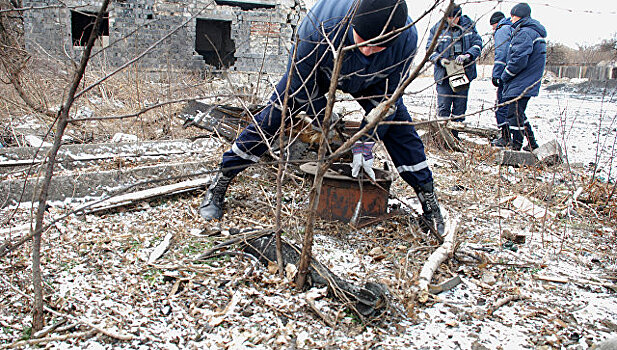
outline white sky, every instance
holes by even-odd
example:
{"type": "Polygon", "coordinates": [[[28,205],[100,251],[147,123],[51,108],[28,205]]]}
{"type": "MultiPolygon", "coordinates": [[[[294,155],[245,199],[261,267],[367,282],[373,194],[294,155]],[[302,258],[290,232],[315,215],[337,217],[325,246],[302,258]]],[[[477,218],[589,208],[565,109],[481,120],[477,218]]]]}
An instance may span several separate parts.
{"type": "MultiPolygon", "coordinates": [[[[577,48],[577,44],[596,44],[603,40],[614,36],[617,31],[617,0],[527,0],[532,9],[532,17],[540,21],[547,29],[549,41],[558,42],[565,44],[573,48],[577,48]]],[[[502,11],[508,18],[511,7],[522,1],[505,0],[501,1],[493,0],[456,0],[463,8],[463,13],[478,21],[477,29],[480,34],[491,34],[492,30],[489,24],[490,15],[496,11],[502,11]]],[[[407,2],[410,16],[415,20],[435,3],[435,0],[406,0],[407,2]]],[[[434,12],[429,19],[425,18],[416,25],[420,36],[419,48],[423,53],[427,38],[423,38],[424,32],[440,18],[441,14],[434,12]]],[[[306,6],[310,7],[318,0],[305,0],[306,6]]],[[[483,37],[485,42],[491,37],[483,37]]]]}
{"type": "MultiPolygon", "coordinates": [[[[574,48],[579,44],[596,44],[603,40],[614,36],[617,32],[617,0],[527,0],[532,9],[532,17],[540,21],[547,29],[549,41],[559,42],[574,48]]],[[[459,0],[455,1],[462,6],[464,14],[477,21],[477,30],[481,35],[493,32],[489,23],[490,15],[496,11],[501,11],[508,17],[512,7],[522,1],[470,0],[459,0]]],[[[407,0],[410,16],[415,20],[436,1],[433,0],[407,0]]],[[[421,39],[427,27],[436,22],[438,14],[434,13],[428,25],[425,19],[417,25],[421,39]]],[[[420,46],[425,45],[427,39],[423,39],[420,46]]]]}

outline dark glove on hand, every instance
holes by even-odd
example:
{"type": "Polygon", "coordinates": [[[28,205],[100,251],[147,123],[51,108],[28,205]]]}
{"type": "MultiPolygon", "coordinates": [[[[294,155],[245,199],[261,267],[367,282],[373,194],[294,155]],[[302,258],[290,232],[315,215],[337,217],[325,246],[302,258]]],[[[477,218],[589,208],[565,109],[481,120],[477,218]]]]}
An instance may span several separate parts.
{"type": "Polygon", "coordinates": [[[496,87],[498,87],[502,85],[501,79],[496,77],[493,77],[492,80],[492,84],[496,87]]]}

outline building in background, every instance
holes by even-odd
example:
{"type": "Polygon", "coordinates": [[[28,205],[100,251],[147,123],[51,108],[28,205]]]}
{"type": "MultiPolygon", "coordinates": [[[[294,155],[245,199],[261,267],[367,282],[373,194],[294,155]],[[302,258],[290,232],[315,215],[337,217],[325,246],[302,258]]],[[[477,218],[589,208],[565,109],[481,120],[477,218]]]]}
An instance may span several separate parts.
{"type": "MultiPolygon", "coordinates": [[[[234,71],[280,73],[285,69],[295,27],[303,13],[299,0],[220,0],[208,1],[116,0],[111,3],[102,25],[99,29],[95,52],[105,49],[93,57],[93,63],[108,67],[117,67],[136,57],[170,33],[174,31],[136,64],[138,68],[149,70],[207,70],[228,69],[234,71]]],[[[24,11],[24,42],[27,50],[41,52],[60,60],[78,60],[90,35],[96,15],[102,3],[82,0],[68,0],[63,2],[66,6],[59,7],[57,1],[43,0],[24,0],[23,7],[37,9],[24,11]]]]}

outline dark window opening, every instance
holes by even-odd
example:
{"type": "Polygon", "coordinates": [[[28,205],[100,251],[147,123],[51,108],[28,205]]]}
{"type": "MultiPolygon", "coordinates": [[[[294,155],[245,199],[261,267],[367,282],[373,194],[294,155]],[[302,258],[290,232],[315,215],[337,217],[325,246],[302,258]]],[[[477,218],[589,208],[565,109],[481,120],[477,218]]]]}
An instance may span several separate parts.
{"type": "MultiPolygon", "coordinates": [[[[74,46],[86,46],[89,38],[93,29],[95,20],[97,15],[96,13],[71,11],[71,19],[72,41],[74,46]]],[[[100,46],[107,46],[109,35],[109,18],[108,13],[105,13],[97,32],[97,44],[100,46]]]]}
{"type": "Polygon", "coordinates": [[[236,6],[241,8],[243,10],[266,9],[271,9],[275,8],[275,4],[263,3],[258,1],[252,2],[241,1],[235,0],[215,0],[215,4],[219,5],[236,6]]]}
{"type": "Polygon", "coordinates": [[[233,65],[236,59],[234,55],[235,53],[235,44],[231,37],[231,22],[227,21],[215,20],[197,19],[196,28],[195,51],[202,56],[206,63],[217,68],[227,68],[233,65]]]}

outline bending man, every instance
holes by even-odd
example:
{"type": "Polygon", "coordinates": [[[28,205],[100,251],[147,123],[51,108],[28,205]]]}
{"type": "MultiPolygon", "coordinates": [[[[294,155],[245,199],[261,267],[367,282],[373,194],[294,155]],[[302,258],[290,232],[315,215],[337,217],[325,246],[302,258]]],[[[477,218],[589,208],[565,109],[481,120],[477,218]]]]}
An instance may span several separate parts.
{"type": "MultiPolygon", "coordinates": [[[[259,161],[259,157],[268,149],[267,143],[276,143],[281,121],[281,107],[287,83],[290,78],[288,113],[292,117],[302,111],[314,119],[316,126],[322,120],[335,60],[331,48],[358,44],[379,37],[376,42],[346,52],[338,82],[338,89],[351,94],[368,114],[373,108],[393,93],[406,74],[417,49],[417,32],[414,25],[398,33],[392,32],[412,23],[404,0],[319,0],[299,26],[295,57],[290,57],[287,72],[278,83],[268,105],[255,118],[255,122],[247,127],[239,136],[230,150],[224,153],[219,174],[208,190],[198,212],[207,220],[222,218],[224,197],[229,183],[240,171],[259,161]]],[[[353,147],[355,176],[361,169],[366,169],[369,176],[372,162],[372,148],[375,141],[382,140],[400,175],[416,192],[422,204],[424,218],[442,234],[444,223],[434,191],[432,174],[426,161],[423,144],[412,125],[389,125],[379,126],[364,139],[353,147]]],[[[412,122],[401,97],[385,120],[412,122]]]]}

